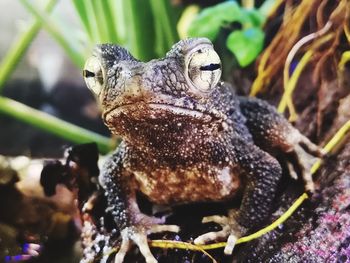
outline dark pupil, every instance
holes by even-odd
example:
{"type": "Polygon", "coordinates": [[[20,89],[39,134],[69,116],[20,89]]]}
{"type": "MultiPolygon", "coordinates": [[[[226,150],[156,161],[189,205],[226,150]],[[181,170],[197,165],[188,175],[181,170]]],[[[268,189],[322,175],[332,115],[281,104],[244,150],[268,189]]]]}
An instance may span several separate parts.
{"type": "Polygon", "coordinates": [[[200,70],[205,71],[213,71],[219,69],[220,69],[221,65],[220,67],[220,64],[215,64],[211,63],[211,64],[203,66],[200,67],[200,70]]]}
{"type": "Polygon", "coordinates": [[[83,76],[88,78],[91,77],[95,77],[95,73],[92,72],[87,70],[83,70],[83,76]]]}

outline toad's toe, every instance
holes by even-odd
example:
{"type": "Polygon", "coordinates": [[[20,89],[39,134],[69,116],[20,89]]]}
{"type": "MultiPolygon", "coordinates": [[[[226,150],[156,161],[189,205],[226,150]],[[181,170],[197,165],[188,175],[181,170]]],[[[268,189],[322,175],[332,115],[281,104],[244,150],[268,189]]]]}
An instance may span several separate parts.
{"type": "Polygon", "coordinates": [[[180,227],[176,225],[154,225],[150,228],[149,233],[153,233],[168,232],[178,233],[180,231],[180,227]]]}
{"type": "Polygon", "coordinates": [[[224,240],[229,236],[230,232],[230,230],[228,226],[226,227],[224,227],[221,231],[213,232],[209,232],[202,235],[201,235],[194,240],[194,243],[197,245],[201,245],[206,244],[213,241],[220,241],[224,240]]]}
{"type": "Polygon", "coordinates": [[[315,190],[315,185],[313,181],[311,170],[314,163],[319,159],[306,152],[305,150],[302,146],[298,145],[294,145],[294,149],[290,154],[290,160],[289,158],[290,163],[288,163],[288,169],[290,174],[293,179],[295,179],[297,172],[295,171],[298,171],[298,173],[304,181],[305,189],[309,192],[313,193],[315,190]]]}
{"type": "Polygon", "coordinates": [[[120,248],[116,255],[115,254],[114,263],[119,263],[123,262],[126,254],[131,247],[131,243],[134,242],[138,247],[141,253],[144,257],[147,263],[156,263],[157,261],[152,254],[149,247],[147,239],[147,235],[152,233],[167,232],[179,232],[179,226],[175,225],[159,225],[155,225],[147,226],[133,226],[127,227],[121,231],[121,236],[122,240],[120,248]]]}
{"type": "Polygon", "coordinates": [[[208,223],[213,222],[218,224],[222,227],[222,231],[213,232],[209,232],[199,236],[194,241],[195,244],[200,245],[205,244],[212,241],[224,240],[229,236],[230,232],[229,221],[229,217],[220,215],[215,215],[211,216],[203,217],[202,222],[203,223],[208,223]]]}
{"type": "Polygon", "coordinates": [[[229,255],[231,255],[235,246],[236,242],[237,242],[238,238],[236,235],[232,234],[230,234],[228,238],[227,243],[224,250],[224,254],[229,255]]]}
{"type": "Polygon", "coordinates": [[[139,247],[140,251],[144,257],[146,262],[149,263],[156,263],[158,262],[154,257],[151,252],[148,244],[146,235],[137,233],[137,234],[134,235],[133,239],[137,246],[139,247]]]}
{"type": "Polygon", "coordinates": [[[121,231],[122,242],[119,250],[115,256],[114,261],[114,263],[122,263],[124,260],[126,254],[130,248],[131,246],[131,241],[133,241],[139,248],[141,253],[144,257],[146,262],[149,263],[156,263],[157,261],[152,254],[149,248],[145,231],[139,228],[135,227],[127,227],[121,231]]]}
{"type": "Polygon", "coordinates": [[[295,170],[294,166],[289,162],[287,162],[288,172],[289,170],[289,175],[290,175],[292,179],[297,180],[298,180],[298,175],[296,171],[295,170]]]}
{"type": "Polygon", "coordinates": [[[210,242],[217,241],[221,241],[227,239],[227,243],[225,247],[224,252],[226,255],[231,255],[237,241],[241,235],[241,233],[236,232],[228,225],[221,230],[222,231],[214,232],[210,232],[202,235],[198,237],[193,242],[197,245],[201,245],[206,244],[210,242]]]}
{"type": "Polygon", "coordinates": [[[130,242],[129,238],[122,238],[122,240],[121,245],[119,250],[115,256],[114,261],[114,263],[122,263],[126,254],[130,247],[131,242],[130,242]]]}
{"type": "Polygon", "coordinates": [[[300,137],[300,141],[299,143],[302,148],[309,154],[320,158],[324,157],[326,155],[326,151],[320,147],[313,143],[305,136],[301,135],[300,137]]]}
{"type": "Polygon", "coordinates": [[[226,216],[216,215],[211,216],[203,217],[202,222],[203,223],[208,223],[212,222],[216,223],[220,225],[227,225],[229,221],[229,218],[226,216]]]}
{"type": "Polygon", "coordinates": [[[228,216],[216,215],[205,217],[202,219],[202,223],[206,223],[213,222],[219,224],[222,228],[222,230],[215,232],[209,232],[199,236],[193,241],[197,245],[201,245],[206,244],[210,242],[217,241],[221,241],[228,240],[224,250],[224,254],[231,255],[237,241],[247,230],[243,226],[239,225],[235,218],[236,218],[238,212],[235,208],[228,211],[228,216]]]}

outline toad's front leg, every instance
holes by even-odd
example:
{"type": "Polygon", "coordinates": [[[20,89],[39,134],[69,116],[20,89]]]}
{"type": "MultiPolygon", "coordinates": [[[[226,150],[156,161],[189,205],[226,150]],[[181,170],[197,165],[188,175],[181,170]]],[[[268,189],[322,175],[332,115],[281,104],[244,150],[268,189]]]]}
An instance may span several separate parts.
{"type": "Polygon", "coordinates": [[[204,218],[203,223],[211,221],[218,223],[222,226],[222,230],[218,232],[212,232],[204,234],[195,239],[195,244],[202,244],[217,240],[227,240],[227,244],[224,251],[225,254],[232,254],[233,249],[237,240],[244,235],[251,229],[258,226],[267,218],[271,211],[272,204],[282,172],[281,166],[276,159],[252,144],[244,145],[244,142],[236,142],[232,145],[238,145],[235,150],[241,171],[246,177],[247,182],[245,188],[241,205],[238,211],[230,210],[227,217],[219,216],[213,216],[204,218]]]}
{"type": "Polygon", "coordinates": [[[277,112],[275,108],[264,101],[256,98],[239,97],[240,107],[241,110],[246,119],[246,125],[253,136],[255,144],[265,151],[277,156],[280,153],[284,153],[291,176],[296,179],[298,174],[301,176],[304,181],[306,191],[315,192],[315,188],[311,172],[311,168],[317,157],[322,157],[326,154],[321,148],[311,142],[308,138],[303,135],[286,120],[282,115],[277,112]]]}
{"type": "Polygon", "coordinates": [[[123,168],[123,150],[121,147],[116,153],[109,158],[102,169],[99,179],[101,184],[105,190],[105,194],[108,202],[108,206],[106,210],[112,214],[120,231],[122,241],[118,252],[115,257],[115,262],[123,262],[125,255],[131,246],[132,242],[138,246],[146,261],[148,263],[157,261],[152,254],[149,248],[147,240],[147,235],[153,233],[166,231],[175,232],[179,232],[179,227],[174,225],[159,225],[164,223],[164,219],[149,216],[141,213],[137,204],[135,196],[135,190],[131,181],[130,174],[123,168]]]}

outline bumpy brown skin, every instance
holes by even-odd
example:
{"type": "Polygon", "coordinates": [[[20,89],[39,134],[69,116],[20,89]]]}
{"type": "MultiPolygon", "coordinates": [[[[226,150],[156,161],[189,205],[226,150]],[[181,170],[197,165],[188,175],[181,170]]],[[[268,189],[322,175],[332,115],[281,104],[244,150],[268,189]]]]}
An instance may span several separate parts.
{"type": "MultiPolygon", "coordinates": [[[[250,228],[258,225],[269,215],[271,206],[282,173],[280,164],[270,153],[277,152],[293,152],[297,144],[302,144],[310,151],[315,150],[318,154],[318,148],[314,146],[269,105],[261,100],[237,97],[229,85],[220,82],[213,88],[207,91],[196,88],[188,77],[186,60],[189,52],[199,45],[211,45],[208,39],[186,39],[174,45],[165,58],[144,63],[136,60],[124,49],[118,46],[106,44],[98,46],[94,55],[98,57],[104,70],[105,78],[102,90],[98,94],[103,110],[103,119],[112,132],[121,136],[124,139],[116,151],[105,164],[99,179],[106,192],[109,206],[121,231],[127,229],[122,235],[124,240],[132,240],[139,244],[135,237],[139,233],[147,234],[154,224],[163,223],[161,219],[144,216],[138,209],[135,199],[135,192],[140,191],[154,203],[172,205],[195,202],[212,201],[216,202],[230,200],[243,188],[243,198],[240,210],[229,214],[227,232],[216,235],[212,233],[200,239],[198,244],[219,238],[226,238],[231,234],[238,238],[250,228]]],[[[151,262],[150,256],[141,248],[147,260],[151,262]]],[[[127,242],[121,246],[124,250],[128,246],[127,242]]]]}

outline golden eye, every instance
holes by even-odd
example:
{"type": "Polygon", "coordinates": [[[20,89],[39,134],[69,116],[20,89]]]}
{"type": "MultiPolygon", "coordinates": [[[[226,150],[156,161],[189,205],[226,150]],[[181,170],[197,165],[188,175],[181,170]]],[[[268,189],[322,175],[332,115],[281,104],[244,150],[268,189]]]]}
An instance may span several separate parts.
{"type": "Polygon", "coordinates": [[[220,79],[221,75],[221,63],[220,59],[218,55],[211,46],[206,45],[194,51],[190,57],[188,64],[188,74],[189,78],[195,87],[199,90],[203,92],[209,92],[212,88],[216,86],[220,79]]]}
{"type": "Polygon", "coordinates": [[[83,74],[85,82],[88,88],[93,91],[96,95],[99,95],[105,83],[105,76],[104,71],[99,59],[94,56],[89,58],[86,62],[84,66],[83,74]]]}

